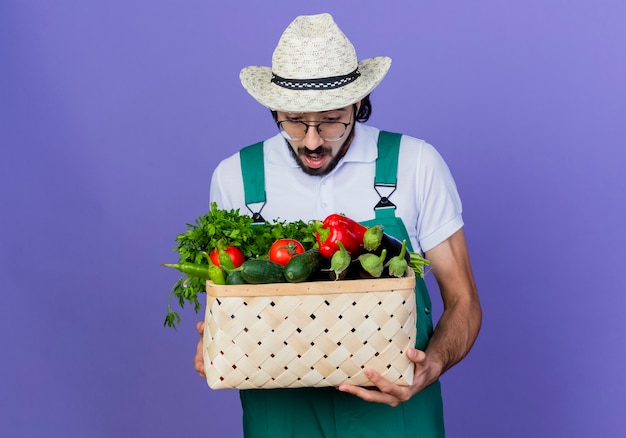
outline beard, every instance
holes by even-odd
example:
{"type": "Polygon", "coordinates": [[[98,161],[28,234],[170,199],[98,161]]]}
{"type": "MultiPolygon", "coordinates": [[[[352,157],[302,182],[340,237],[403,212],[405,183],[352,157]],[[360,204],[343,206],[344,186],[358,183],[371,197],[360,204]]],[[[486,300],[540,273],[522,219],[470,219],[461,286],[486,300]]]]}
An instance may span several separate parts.
{"type": "Polygon", "coordinates": [[[319,147],[312,151],[305,147],[299,147],[295,149],[286,141],[287,145],[292,156],[298,165],[305,174],[313,176],[324,176],[330,173],[337,166],[339,162],[345,155],[350,146],[354,136],[354,125],[341,146],[336,155],[332,155],[332,148],[321,145],[319,147]],[[330,161],[323,167],[319,168],[312,168],[305,164],[305,163],[301,157],[307,155],[322,155],[330,157],[330,161]]]}

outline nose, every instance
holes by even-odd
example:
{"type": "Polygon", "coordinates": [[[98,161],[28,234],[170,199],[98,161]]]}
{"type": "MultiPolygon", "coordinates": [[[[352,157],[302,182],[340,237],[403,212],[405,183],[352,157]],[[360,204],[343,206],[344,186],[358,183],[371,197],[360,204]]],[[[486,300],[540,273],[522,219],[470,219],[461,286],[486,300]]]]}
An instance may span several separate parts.
{"type": "Polygon", "coordinates": [[[309,125],[304,137],[303,142],[304,147],[310,150],[315,150],[324,143],[324,141],[319,134],[316,125],[309,125]]]}

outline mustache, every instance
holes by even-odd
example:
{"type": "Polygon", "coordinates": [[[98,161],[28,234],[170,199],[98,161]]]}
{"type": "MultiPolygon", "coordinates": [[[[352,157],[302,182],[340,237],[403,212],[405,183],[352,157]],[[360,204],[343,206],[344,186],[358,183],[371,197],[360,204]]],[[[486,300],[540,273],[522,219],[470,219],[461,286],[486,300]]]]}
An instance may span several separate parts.
{"type": "Polygon", "coordinates": [[[317,149],[311,150],[305,147],[299,147],[298,150],[298,154],[301,155],[317,155],[330,154],[332,153],[332,149],[328,147],[323,147],[325,146],[321,145],[316,148],[317,149]]]}

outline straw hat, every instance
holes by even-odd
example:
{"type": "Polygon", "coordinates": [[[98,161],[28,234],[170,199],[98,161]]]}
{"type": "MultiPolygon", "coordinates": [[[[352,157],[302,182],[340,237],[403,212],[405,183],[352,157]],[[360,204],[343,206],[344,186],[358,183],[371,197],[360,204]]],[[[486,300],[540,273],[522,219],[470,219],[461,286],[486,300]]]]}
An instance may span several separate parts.
{"type": "Polygon", "coordinates": [[[252,66],[241,69],[240,79],[245,89],[261,104],[273,110],[289,112],[316,112],[341,108],[357,102],[369,94],[380,82],[386,74],[391,64],[391,59],[387,57],[375,57],[358,62],[354,47],[345,35],[338,27],[330,14],[323,14],[297,17],[287,28],[282,35],[272,56],[272,67],[252,66]]]}

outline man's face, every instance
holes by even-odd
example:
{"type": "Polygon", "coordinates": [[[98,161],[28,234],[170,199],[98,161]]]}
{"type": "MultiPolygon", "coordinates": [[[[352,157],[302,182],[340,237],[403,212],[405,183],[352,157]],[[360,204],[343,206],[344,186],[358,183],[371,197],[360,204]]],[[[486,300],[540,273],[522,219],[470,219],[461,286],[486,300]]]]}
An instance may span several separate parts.
{"type": "MultiPolygon", "coordinates": [[[[297,136],[297,139],[288,140],[293,157],[304,172],[310,175],[322,176],[327,174],[333,170],[348,149],[352,140],[354,127],[355,107],[351,105],[343,108],[324,112],[301,113],[277,112],[277,121],[304,122],[309,125],[307,129],[303,123],[290,124],[302,134],[297,136]],[[339,129],[344,133],[339,139],[335,139],[334,131],[339,129]],[[322,123],[319,133],[315,125],[322,123]]],[[[288,131],[288,127],[283,124],[283,130],[288,131]]],[[[358,112],[358,105],[355,110],[358,112]]]]}

